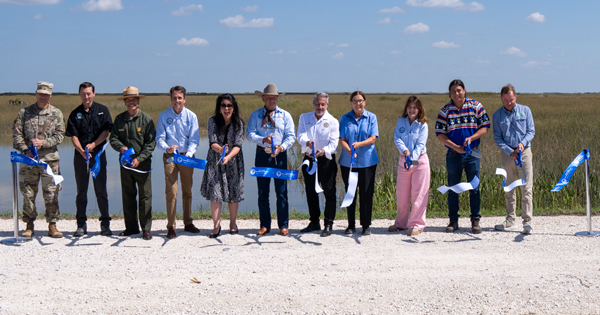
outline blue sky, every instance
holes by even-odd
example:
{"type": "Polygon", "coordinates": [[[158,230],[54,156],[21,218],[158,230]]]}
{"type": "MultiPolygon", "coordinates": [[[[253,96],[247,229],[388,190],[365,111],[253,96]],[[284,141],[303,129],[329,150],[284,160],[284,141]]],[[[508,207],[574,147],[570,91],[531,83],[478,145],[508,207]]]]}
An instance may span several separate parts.
{"type": "Polygon", "coordinates": [[[280,91],[295,92],[349,92],[360,89],[368,93],[381,92],[415,93],[447,91],[448,82],[456,78],[463,79],[468,91],[499,91],[503,84],[512,83],[519,92],[598,92],[600,85],[599,75],[600,27],[597,16],[600,6],[598,1],[512,1],[412,0],[388,1],[218,1],[155,0],[0,0],[0,69],[0,92],[34,92],[36,81],[45,80],[55,84],[55,91],[75,93],[80,82],[89,81],[95,84],[99,93],[119,93],[129,85],[137,86],[142,93],[167,92],[172,85],[181,85],[194,92],[250,92],[275,82],[280,91]]]}

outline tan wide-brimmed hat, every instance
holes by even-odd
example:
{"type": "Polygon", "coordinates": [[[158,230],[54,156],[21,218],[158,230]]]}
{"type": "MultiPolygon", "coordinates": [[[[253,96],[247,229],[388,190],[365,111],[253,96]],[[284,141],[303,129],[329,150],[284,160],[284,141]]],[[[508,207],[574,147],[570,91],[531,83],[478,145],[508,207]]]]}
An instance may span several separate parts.
{"type": "Polygon", "coordinates": [[[255,95],[261,97],[264,95],[269,95],[282,96],[286,93],[279,93],[275,84],[268,84],[264,89],[263,93],[258,90],[255,91],[255,95]]]}
{"type": "Polygon", "coordinates": [[[53,84],[45,81],[39,81],[37,84],[37,88],[36,93],[52,95],[53,84]]]}
{"type": "Polygon", "coordinates": [[[146,97],[144,95],[140,95],[139,92],[138,88],[131,86],[129,86],[123,90],[123,95],[124,96],[116,98],[119,100],[123,100],[126,98],[137,97],[141,99],[146,97]]]}

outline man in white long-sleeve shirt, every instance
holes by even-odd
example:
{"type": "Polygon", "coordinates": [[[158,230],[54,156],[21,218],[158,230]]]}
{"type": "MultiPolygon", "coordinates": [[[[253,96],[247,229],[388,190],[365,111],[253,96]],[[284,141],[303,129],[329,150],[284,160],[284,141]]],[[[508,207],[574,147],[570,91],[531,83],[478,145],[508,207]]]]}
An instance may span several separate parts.
{"type": "Polygon", "coordinates": [[[191,216],[192,193],[193,177],[193,168],[177,164],[173,162],[167,162],[168,158],[172,157],[176,150],[182,155],[193,157],[198,146],[199,140],[199,129],[197,116],[191,111],[185,108],[186,96],[186,89],[181,86],[176,86],[170,89],[171,100],[172,106],[160,114],[158,119],[156,141],[158,147],[164,152],[163,158],[165,177],[167,217],[167,238],[176,238],[175,228],[177,188],[178,173],[180,173],[182,190],[184,231],[198,233],[199,229],[194,226],[191,216]]]}
{"type": "Polygon", "coordinates": [[[318,176],[318,182],[323,190],[325,197],[324,228],[321,234],[322,237],[331,235],[333,222],[335,217],[337,201],[336,196],[336,188],[337,164],[335,160],[339,138],[339,122],[327,111],[329,100],[328,94],[323,92],[317,92],[313,100],[314,111],[302,114],[299,119],[297,137],[297,141],[302,145],[302,151],[305,155],[303,160],[312,160],[308,167],[302,168],[310,217],[310,222],[308,226],[300,231],[303,233],[321,230],[319,217],[320,213],[319,198],[316,189],[315,181],[318,176]],[[317,171],[311,175],[307,171],[313,168],[313,145],[315,156],[317,160],[317,171]]]}

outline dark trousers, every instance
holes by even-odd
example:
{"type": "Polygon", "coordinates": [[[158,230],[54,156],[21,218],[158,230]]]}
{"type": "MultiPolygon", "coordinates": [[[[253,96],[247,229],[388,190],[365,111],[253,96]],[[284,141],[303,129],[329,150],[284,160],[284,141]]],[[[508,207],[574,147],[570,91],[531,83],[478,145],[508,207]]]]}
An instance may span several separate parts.
{"type": "MultiPolygon", "coordinates": [[[[352,168],[353,172],[358,172],[358,180],[357,191],[351,205],[347,207],[347,214],[349,227],[354,228],[355,226],[355,210],[357,197],[360,193],[360,207],[359,211],[360,219],[360,225],[364,228],[370,227],[372,216],[372,209],[374,188],[375,172],[376,172],[377,164],[364,168],[352,168]]],[[[348,190],[349,182],[349,175],[350,169],[340,165],[343,179],[346,191],[348,190]]]]}
{"type": "Polygon", "coordinates": [[[151,172],[145,173],[140,173],[125,169],[120,166],[120,173],[122,189],[122,193],[123,211],[126,230],[133,232],[139,232],[138,219],[138,202],[136,198],[139,189],[139,223],[143,231],[150,231],[152,223],[152,195],[151,172]]]}
{"type": "MultiPolygon", "coordinates": [[[[100,220],[103,225],[109,225],[111,219],[109,215],[109,211],[107,193],[107,164],[106,155],[104,152],[100,157],[100,170],[98,173],[96,178],[93,178],[87,169],[86,160],[77,150],[75,150],[73,164],[77,189],[76,204],[76,217],[78,227],[84,225],[87,220],[86,211],[88,202],[87,197],[90,176],[92,178],[96,197],[100,213],[100,220]]],[[[94,156],[91,157],[89,166],[90,170],[95,163],[94,156]]]]}
{"type": "MultiPolygon", "coordinates": [[[[335,161],[335,154],[332,154],[332,159],[330,160],[323,156],[317,158],[317,169],[319,180],[325,199],[324,224],[327,225],[332,225],[335,218],[337,202],[336,195],[336,187],[337,165],[335,161]]],[[[306,171],[312,167],[312,158],[305,156],[304,160],[311,160],[309,167],[303,167],[302,170],[304,178],[305,188],[311,224],[319,225],[320,210],[319,197],[315,190],[315,174],[311,175],[306,171]]]]}
{"type": "MultiPolygon", "coordinates": [[[[480,167],[480,159],[476,158],[471,155],[465,158],[463,158],[461,154],[449,150],[446,155],[446,162],[448,181],[448,186],[452,186],[460,183],[463,171],[464,170],[467,178],[467,182],[471,182],[475,176],[479,177],[480,167]]],[[[459,198],[458,194],[450,190],[447,198],[448,202],[449,216],[450,222],[458,222],[459,216],[459,198]]],[[[480,206],[481,200],[479,187],[469,191],[470,199],[471,218],[480,218],[480,206]]]]}
{"type": "MultiPolygon", "coordinates": [[[[258,192],[259,196],[258,201],[260,224],[261,228],[263,227],[269,230],[271,229],[271,216],[269,198],[270,186],[271,178],[265,177],[257,177],[258,192]]],[[[280,179],[274,179],[274,188],[275,186],[278,225],[280,229],[288,228],[289,214],[289,207],[287,193],[287,181],[280,179]]],[[[287,169],[287,152],[283,152],[276,156],[277,164],[275,163],[275,159],[265,152],[263,150],[257,149],[255,159],[255,167],[268,167],[282,169],[287,169]]]]}

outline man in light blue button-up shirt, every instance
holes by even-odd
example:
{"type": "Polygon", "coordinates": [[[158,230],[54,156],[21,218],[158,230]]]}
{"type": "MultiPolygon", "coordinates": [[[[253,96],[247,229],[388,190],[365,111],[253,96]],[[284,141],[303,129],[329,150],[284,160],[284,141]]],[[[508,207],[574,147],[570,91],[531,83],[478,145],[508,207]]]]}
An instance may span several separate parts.
{"type": "MultiPolygon", "coordinates": [[[[521,186],[522,198],[521,202],[522,208],[523,230],[523,234],[532,234],[531,224],[533,207],[532,199],[533,177],[532,154],[530,146],[535,133],[533,118],[529,107],[516,103],[517,98],[514,87],[510,84],[505,86],[501,89],[501,98],[503,106],[493,114],[493,134],[495,143],[501,150],[501,160],[502,166],[507,172],[506,186],[512,183],[517,179],[522,177],[527,184],[521,186]],[[515,164],[519,163],[519,154],[522,167],[515,164]]],[[[495,226],[495,230],[504,230],[513,226],[516,218],[516,192],[514,189],[505,193],[507,217],[504,222],[495,226]]]]}
{"type": "MultiPolygon", "coordinates": [[[[255,91],[256,95],[261,97],[264,103],[264,107],[254,111],[250,116],[246,134],[247,139],[257,144],[255,167],[265,167],[287,169],[287,151],[295,141],[295,129],[293,119],[289,113],[277,106],[279,94],[275,84],[268,84],[263,92],[255,91]],[[271,142],[275,149],[273,153],[271,142]]],[[[260,229],[257,234],[262,235],[270,232],[271,226],[271,217],[269,199],[270,182],[272,178],[264,177],[257,177],[258,191],[259,196],[258,201],[260,221],[260,229]]],[[[282,179],[274,179],[274,183],[277,200],[277,217],[280,234],[284,236],[288,235],[288,228],[289,208],[287,196],[287,181],[282,179]]]]}
{"type": "Polygon", "coordinates": [[[194,226],[192,221],[191,214],[193,175],[193,168],[177,164],[173,162],[167,162],[168,158],[172,157],[176,150],[181,154],[189,157],[193,157],[199,144],[199,133],[198,120],[196,114],[184,107],[186,100],[186,91],[184,87],[180,86],[174,86],[170,91],[172,106],[160,114],[157,125],[156,144],[164,152],[163,159],[165,175],[166,195],[167,221],[167,238],[176,238],[175,228],[177,188],[178,173],[180,174],[182,190],[184,231],[198,233],[199,229],[194,226]]]}

